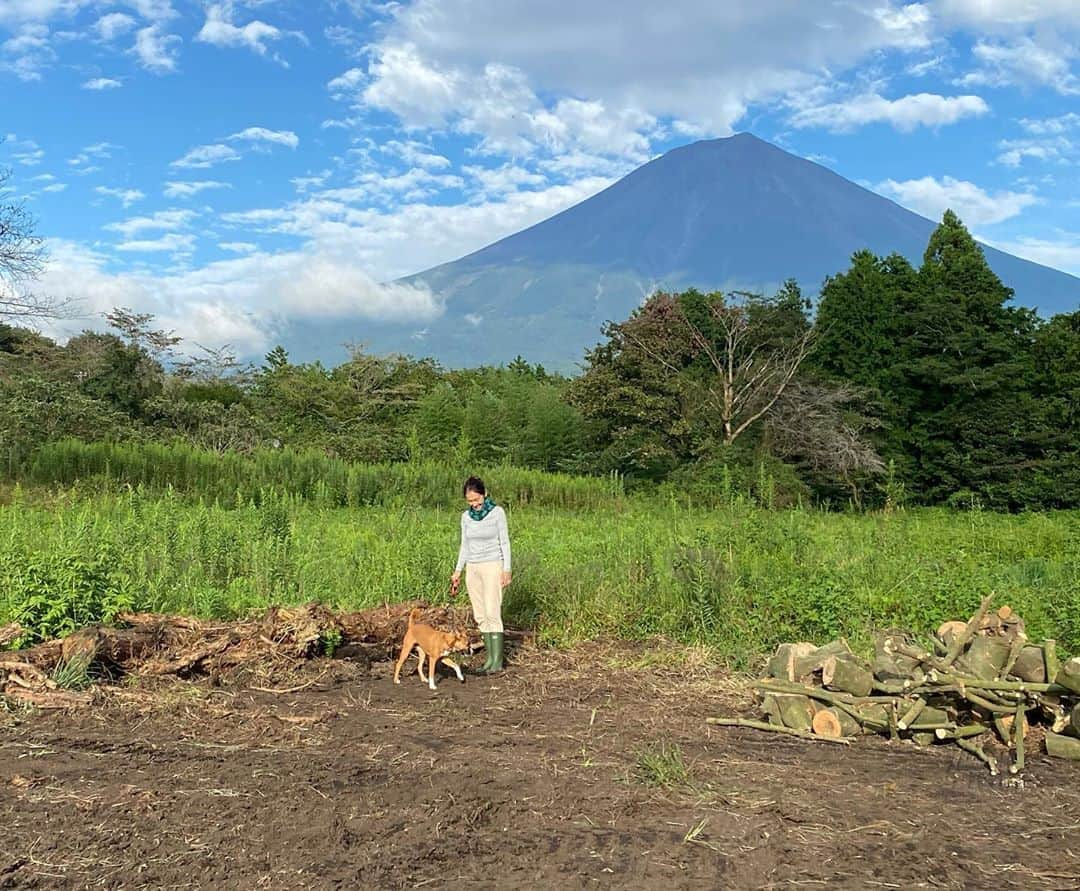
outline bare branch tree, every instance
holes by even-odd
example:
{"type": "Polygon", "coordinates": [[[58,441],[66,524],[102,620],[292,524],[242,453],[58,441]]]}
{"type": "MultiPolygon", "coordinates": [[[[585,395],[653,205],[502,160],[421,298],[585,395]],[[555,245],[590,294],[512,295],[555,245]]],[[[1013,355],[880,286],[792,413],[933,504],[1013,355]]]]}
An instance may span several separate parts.
{"type": "MultiPolygon", "coordinates": [[[[0,201],[0,318],[20,322],[68,317],[74,314],[74,301],[35,294],[26,289],[26,284],[36,279],[44,269],[47,258],[43,240],[35,231],[36,222],[25,206],[23,201],[0,201]]],[[[10,171],[0,168],[0,192],[11,177],[10,171]]]]}
{"type": "Polygon", "coordinates": [[[880,421],[865,412],[867,395],[865,391],[847,384],[820,382],[796,379],[789,385],[766,420],[771,450],[780,457],[800,461],[814,471],[840,481],[848,488],[856,505],[861,506],[860,482],[885,471],[885,464],[868,438],[869,432],[882,426],[880,421]]]}
{"type": "Polygon", "coordinates": [[[727,295],[712,295],[707,307],[711,330],[705,330],[690,318],[679,301],[670,295],[662,294],[652,298],[636,319],[622,326],[622,333],[629,343],[674,374],[685,372],[684,356],[705,356],[710,372],[699,381],[700,397],[719,425],[724,443],[730,445],[771,411],[792,381],[814,342],[814,333],[811,327],[779,337],[774,329],[782,311],[778,304],[756,295],[734,292],[727,295]]]}

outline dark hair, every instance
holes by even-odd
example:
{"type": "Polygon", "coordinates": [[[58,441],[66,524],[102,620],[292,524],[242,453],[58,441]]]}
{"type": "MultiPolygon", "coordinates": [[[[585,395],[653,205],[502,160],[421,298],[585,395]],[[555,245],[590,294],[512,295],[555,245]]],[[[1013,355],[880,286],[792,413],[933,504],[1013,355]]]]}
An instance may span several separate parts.
{"type": "Polygon", "coordinates": [[[482,495],[486,495],[486,490],[484,482],[479,477],[471,476],[465,482],[463,488],[463,495],[467,496],[470,491],[482,495]]]}

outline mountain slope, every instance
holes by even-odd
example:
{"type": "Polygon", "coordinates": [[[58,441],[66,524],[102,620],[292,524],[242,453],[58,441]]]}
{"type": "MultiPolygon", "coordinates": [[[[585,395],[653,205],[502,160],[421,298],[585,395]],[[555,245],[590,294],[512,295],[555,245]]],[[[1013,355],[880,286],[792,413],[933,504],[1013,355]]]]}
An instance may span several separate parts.
{"type": "MultiPolygon", "coordinates": [[[[815,294],[826,276],[846,270],[852,253],[864,247],[882,255],[897,251],[918,265],[935,224],[817,164],[792,155],[747,133],[680,147],[640,167],[604,191],[544,221],[460,259],[405,279],[425,283],[446,299],[447,313],[420,339],[404,330],[372,332],[371,345],[436,356],[452,366],[507,361],[517,354],[560,368],[571,368],[586,347],[598,342],[603,321],[624,318],[653,287],[773,290],[786,278],[796,278],[808,294],[815,294]]],[[[989,264],[1016,293],[1016,300],[1047,315],[1080,307],[1080,279],[984,246],[989,264]]]]}

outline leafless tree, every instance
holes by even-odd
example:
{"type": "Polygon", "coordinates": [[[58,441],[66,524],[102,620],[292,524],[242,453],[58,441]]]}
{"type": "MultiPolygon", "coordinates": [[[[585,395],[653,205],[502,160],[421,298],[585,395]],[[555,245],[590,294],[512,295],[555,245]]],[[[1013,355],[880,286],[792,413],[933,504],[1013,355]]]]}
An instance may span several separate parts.
{"type": "Polygon", "coordinates": [[[797,460],[812,470],[844,484],[849,491],[856,506],[861,506],[860,483],[885,471],[885,465],[867,436],[882,424],[865,411],[866,395],[864,391],[846,384],[795,379],[775,405],[766,422],[770,448],[780,457],[797,460]]]}
{"type": "MultiPolygon", "coordinates": [[[[0,318],[24,323],[42,319],[59,318],[70,315],[73,308],[72,301],[34,293],[26,287],[42,273],[47,257],[42,237],[36,235],[34,218],[27,210],[24,202],[0,200],[0,318]]],[[[10,180],[10,171],[0,169],[0,192],[4,191],[5,184],[10,180]]]]}
{"type": "Polygon", "coordinates": [[[758,295],[737,292],[711,295],[707,304],[708,328],[692,320],[677,298],[664,293],[654,296],[635,319],[621,328],[625,339],[674,374],[685,373],[684,357],[705,357],[709,372],[696,380],[702,405],[718,424],[723,442],[728,446],[771,412],[791,384],[814,343],[814,330],[808,326],[782,334],[785,307],[758,295]]]}

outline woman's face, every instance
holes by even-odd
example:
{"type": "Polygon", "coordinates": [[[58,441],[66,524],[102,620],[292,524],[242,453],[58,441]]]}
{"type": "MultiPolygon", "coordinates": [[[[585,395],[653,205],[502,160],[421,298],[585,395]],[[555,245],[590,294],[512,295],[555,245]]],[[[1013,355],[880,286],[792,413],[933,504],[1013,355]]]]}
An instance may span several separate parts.
{"type": "Polygon", "coordinates": [[[485,496],[470,489],[466,494],[466,501],[470,508],[477,510],[483,506],[485,500],[485,496]]]}

